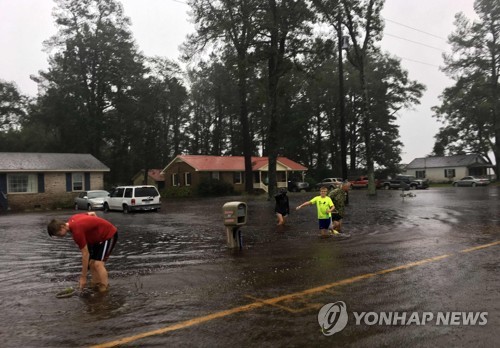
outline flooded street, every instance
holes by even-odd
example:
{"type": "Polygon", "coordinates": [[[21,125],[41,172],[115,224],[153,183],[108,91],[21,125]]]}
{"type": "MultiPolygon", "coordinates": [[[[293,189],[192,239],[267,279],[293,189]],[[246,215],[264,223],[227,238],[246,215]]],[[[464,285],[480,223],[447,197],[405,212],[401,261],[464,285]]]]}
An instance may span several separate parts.
{"type": "Polygon", "coordinates": [[[305,346],[491,346],[498,345],[500,317],[500,188],[492,186],[477,188],[433,188],[415,192],[416,197],[401,199],[399,191],[379,191],[376,197],[368,197],[365,190],[352,190],[343,228],[352,236],[347,240],[319,239],[315,208],[308,207],[296,212],[294,207],[313,197],[316,193],[289,193],[292,214],[284,228],[275,227],[274,204],[263,197],[232,197],[165,201],[160,213],[97,213],[118,227],[119,240],[107,265],[112,290],[104,295],[93,294],[57,300],[55,293],[69,286],[76,286],[81,267],[79,250],[70,237],[62,239],[49,239],[45,226],[52,217],[67,219],[74,211],[53,211],[0,215],[0,235],[3,250],[0,256],[0,339],[3,347],[66,347],[104,344],[134,346],[228,347],[237,345],[266,347],[305,346]],[[353,312],[488,312],[487,325],[371,325],[365,322],[357,324],[353,312]],[[224,203],[231,200],[245,201],[248,205],[248,224],[241,228],[243,235],[243,251],[227,249],[221,209],[224,203]],[[347,306],[349,320],[345,329],[330,336],[324,336],[318,323],[318,312],[323,305],[342,300],[347,306]]]}

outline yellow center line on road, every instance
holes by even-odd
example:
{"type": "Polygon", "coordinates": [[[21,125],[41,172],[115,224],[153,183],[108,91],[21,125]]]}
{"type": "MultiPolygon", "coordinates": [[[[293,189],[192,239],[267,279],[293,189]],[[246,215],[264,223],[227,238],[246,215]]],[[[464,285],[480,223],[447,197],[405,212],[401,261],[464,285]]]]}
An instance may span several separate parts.
{"type": "MultiPolygon", "coordinates": [[[[217,319],[229,316],[235,314],[249,311],[269,305],[275,305],[280,302],[294,299],[323,292],[335,287],[354,283],[362,280],[389,273],[410,268],[444,259],[457,254],[446,254],[433,257],[391,268],[356,276],[302,291],[268,299],[258,299],[257,301],[241,306],[230,309],[217,312],[207,315],[198,317],[158,329],[149,331],[96,345],[90,346],[94,348],[102,348],[113,347],[133,342],[148,337],[158,335],[183,329],[217,319]]],[[[472,248],[461,250],[460,253],[465,253],[483,249],[500,244],[500,240],[492,243],[482,245],[472,248]]]]}
{"type": "Polygon", "coordinates": [[[482,249],[490,247],[496,245],[500,244],[500,241],[496,241],[488,244],[482,245],[475,247],[467,249],[462,250],[462,251],[460,252],[465,253],[482,249]]]}

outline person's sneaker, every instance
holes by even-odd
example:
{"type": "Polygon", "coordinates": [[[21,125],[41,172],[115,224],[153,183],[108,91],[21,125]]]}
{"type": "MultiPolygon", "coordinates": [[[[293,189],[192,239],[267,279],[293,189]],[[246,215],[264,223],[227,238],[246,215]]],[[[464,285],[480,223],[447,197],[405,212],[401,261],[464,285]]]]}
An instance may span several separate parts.
{"type": "Polygon", "coordinates": [[[338,235],[341,233],[336,230],[331,230],[331,234],[334,235],[338,235]]]}

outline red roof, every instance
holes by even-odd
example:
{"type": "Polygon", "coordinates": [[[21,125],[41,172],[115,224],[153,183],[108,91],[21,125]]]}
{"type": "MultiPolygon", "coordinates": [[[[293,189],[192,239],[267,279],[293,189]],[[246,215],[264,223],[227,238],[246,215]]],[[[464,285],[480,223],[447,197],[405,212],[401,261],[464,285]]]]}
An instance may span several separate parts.
{"type": "MultiPolygon", "coordinates": [[[[162,169],[149,169],[148,172],[148,176],[155,181],[159,182],[160,181],[165,181],[164,175],[162,173],[162,169]]],[[[138,177],[143,178],[144,176],[144,169],[143,169],[135,175],[132,179],[134,182],[138,177]]]]}
{"type": "MultiPolygon", "coordinates": [[[[193,155],[178,155],[167,167],[167,168],[173,163],[180,161],[183,161],[198,171],[245,171],[244,156],[215,156],[193,155]]],[[[307,168],[298,163],[291,160],[285,157],[278,157],[277,161],[291,171],[305,171],[307,168]]],[[[257,171],[268,164],[268,157],[252,157],[252,170],[257,171]]]]}
{"type": "Polygon", "coordinates": [[[148,170],[148,176],[152,178],[153,180],[158,181],[164,181],[165,179],[162,173],[162,169],[152,169],[148,170]]]}

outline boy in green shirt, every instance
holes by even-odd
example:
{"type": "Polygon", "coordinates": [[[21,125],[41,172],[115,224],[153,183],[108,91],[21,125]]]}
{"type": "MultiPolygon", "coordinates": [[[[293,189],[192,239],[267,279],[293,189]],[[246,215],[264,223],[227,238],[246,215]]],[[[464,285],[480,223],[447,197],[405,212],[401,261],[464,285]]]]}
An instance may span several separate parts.
{"type": "Polygon", "coordinates": [[[328,189],[325,187],[320,187],[320,195],[315,197],[309,201],[307,201],[296,207],[296,211],[300,209],[304,206],[312,205],[316,204],[317,210],[318,220],[320,232],[322,237],[328,236],[328,233],[327,233],[331,223],[331,213],[335,208],[335,207],[330,197],[327,196],[328,189]]]}

